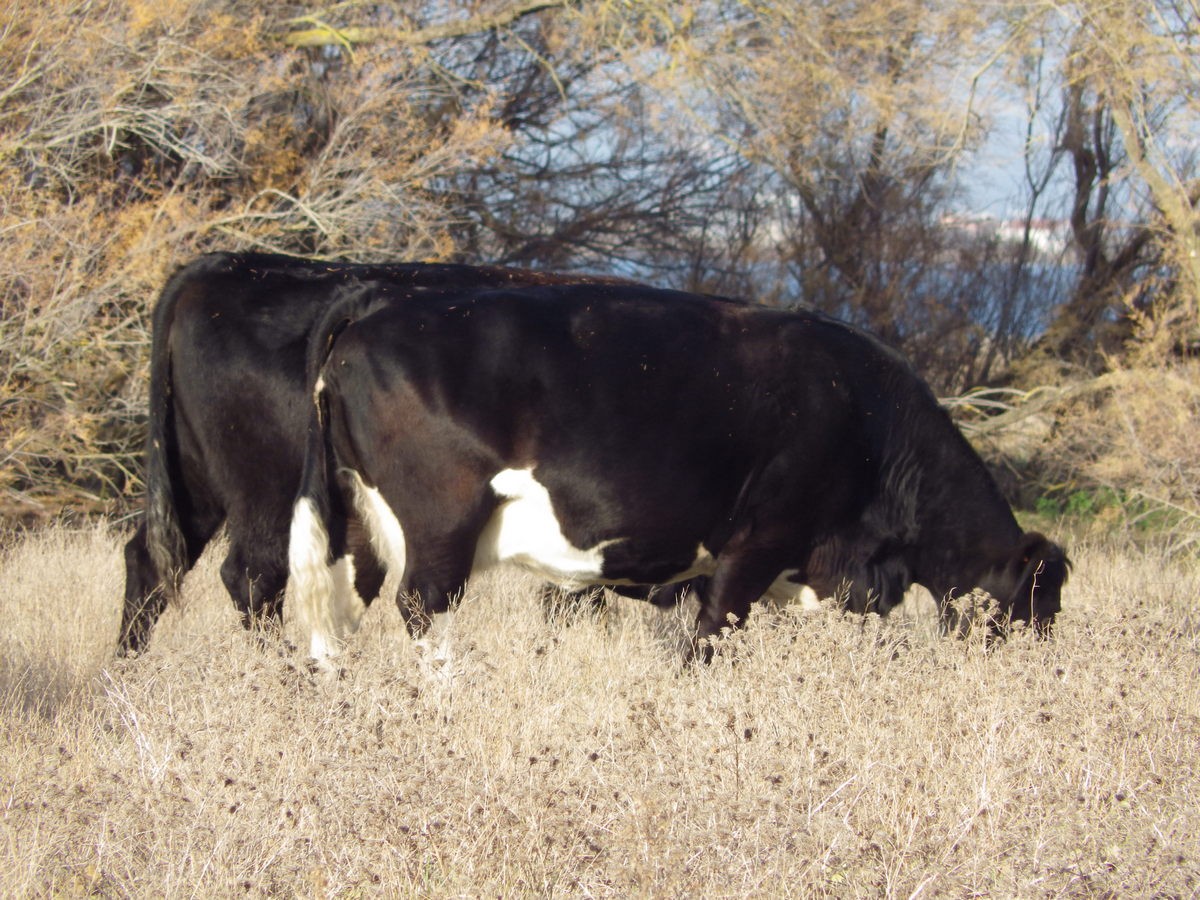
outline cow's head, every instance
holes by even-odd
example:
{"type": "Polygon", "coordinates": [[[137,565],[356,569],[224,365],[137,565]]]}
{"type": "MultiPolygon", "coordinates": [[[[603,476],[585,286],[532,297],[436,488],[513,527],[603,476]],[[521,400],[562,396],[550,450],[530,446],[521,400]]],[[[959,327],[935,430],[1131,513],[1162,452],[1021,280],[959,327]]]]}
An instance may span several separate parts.
{"type": "Polygon", "coordinates": [[[997,554],[980,579],[978,585],[998,601],[1001,615],[1010,621],[1027,621],[1042,638],[1048,636],[1061,606],[1061,590],[1068,577],[1070,563],[1063,548],[1036,532],[1028,532],[1022,536],[1016,547],[997,554]]]}

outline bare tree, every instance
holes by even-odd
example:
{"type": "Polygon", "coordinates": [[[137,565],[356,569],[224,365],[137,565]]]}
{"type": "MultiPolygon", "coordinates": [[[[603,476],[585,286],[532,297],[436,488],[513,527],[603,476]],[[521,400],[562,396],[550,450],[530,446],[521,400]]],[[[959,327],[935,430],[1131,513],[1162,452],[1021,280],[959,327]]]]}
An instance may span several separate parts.
{"type": "Polygon", "coordinates": [[[972,101],[976,80],[991,61],[986,53],[963,53],[990,23],[962,5],[923,0],[900,0],[879,4],[696,3],[670,14],[664,7],[649,32],[656,51],[643,50],[643,77],[671,94],[697,131],[711,136],[713,144],[736,149],[774,190],[770,222],[756,228],[760,279],[772,268],[769,291],[840,314],[911,350],[932,375],[961,369],[961,357],[975,352],[978,311],[971,288],[975,275],[951,263],[951,237],[940,224],[956,193],[955,163],[983,134],[972,101]]]}
{"type": "MultiPolygon", "coordinates": [[[[1041,164],[1046,181],[1031,185],[1030,199],[1040,196],[1056,166],[1063,168],[1058,177],[1075,256],[1075,281],[1054,316],[1039,347],[1040,356],[1103,367],[1106,355],[1122,349],[1133,335],[1147,336],[1161,323],[1170,331],[1194,326],[1199,273],[1193,264],[1197,223],[1194,149],[1170,136],[1195,130],[1200,121],[1188,84],[1194,83],[1199,48],[1186,10],[1171,1],[1137,5],[1083,2],[1037,8],[1020,22],[1026,40],[1017,44],[1023,56],[1053,65],[1047,81],[1058,84],[1056,114],[1042,124],[1044,141],[1053,149],[1041,164]]],[[[1029,157],[1037,153],[1031,140],[1029,157]]]]}

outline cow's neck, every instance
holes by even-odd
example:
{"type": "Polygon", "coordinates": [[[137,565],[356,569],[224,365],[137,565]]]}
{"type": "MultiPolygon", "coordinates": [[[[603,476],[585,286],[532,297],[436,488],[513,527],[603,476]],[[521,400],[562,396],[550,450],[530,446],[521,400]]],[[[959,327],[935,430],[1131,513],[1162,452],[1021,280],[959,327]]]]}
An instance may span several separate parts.
{"type": "Polygon", "coordinates": [[[1009,506],[983,462],[946,415],[937,409],[920,428],[908,429],[910,440],[887,460],[882,473],[883,487],[892,527],[900,534],[915,581],[929,589],[936,597],[965,592],[976,586],[989,560],[1018,543],[1022,532],[1009,506]]]}

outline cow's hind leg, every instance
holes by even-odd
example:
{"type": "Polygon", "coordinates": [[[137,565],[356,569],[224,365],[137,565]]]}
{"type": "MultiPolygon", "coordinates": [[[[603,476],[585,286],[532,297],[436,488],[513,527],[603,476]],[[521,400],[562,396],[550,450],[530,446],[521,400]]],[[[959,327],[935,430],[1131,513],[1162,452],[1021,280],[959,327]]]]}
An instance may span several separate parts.
{"type": "Polygon", "coordinates": [[[373,548],[368,529],[358,515],[350,517],[347,523],[347,540],[349,557],[353,567],[353,587],[364,608],[369,607],[380,592],[386,575],[386,569],[373,548]]]}
{"type": "Polygon", "coordinates": [[[147,543],[146,526],[143,522],[125,546],[126,577],[124,603],[117,650],[119,656],[140,652],[144,647],[155,624],[167,605],[168,597],[163,584],[151,559],[147,543]]]}
{"type": "MultiPolygon", "coordinates": [[[[234,602],[245,628],[277,631],[282,622],[283,605],[289,574],[288,544],[289,536],[288,514],[280,514],[264,527],[260,521],[254,525],[241,525],[242,519],[231,517],[228,525],[230,548],[221,569],[222,579],[234,602]]],[[[334,589],[330,599],[334,617],[345,633],[355,630],[365,610],[362,591],[368,591],[371,599],[378,593],[384,574],[356,522],[347,537],[348,548],[339,546],[328,570],[334,589]]]]}
{"type": "Polygon", "coordinates": [[[411,637],[418,638],[424,636],[436,619],[444,619],[443,614],[451,612],[459,603],[472,568],[477,540],[483,524],[468,519],[450,533],[440,535],[408,534],[409,563],[397,594],[397,602],[411,637]]]}
{"type": "MultiPolygon", "coordinates": [[[[126,579],[122,618],[118,639],[117,654],[123,656],[140,652],[145,646],[157,622],[169,603],[170,596],[150,554],[147,527],[144,521],[125,545],[126,579]]],[[[180,578],[193,567],[219,525],[219,517],[207,512],[181,523],[186,543],[185,569],[178,574],[180,578]]]]}
{"type": "Polygon", "coordinates": [[[230,533],[230,549],[221,567],[221,577],[234,602],[245,628],[277,628],[280,623],[284,592],[287,580],[287,563],[286,548],[273,540],[264,541],[260,535],[257,543],[240,535],[230,533]]]}
{"type": "Polygon", "coordinates": [[[410,506],[421,511],[402,526],[395,512],[396,504],[387,498],[402,495],[400,490],[389,491],[386,485],[370,488],[359,477],[351,479],[355,509],[370,537],[370,545],[378,558],[386,562],[387,570],[401,575],[396,601],[410,635],[418,639],[428,630],[435,616],[450,611],[460,598],[474,561],[478,539],[495,505],[495,499],[482,481],[473,496],[455,503],[448,499],[456,495],[449,487],[438,491],[436,479],[413,480],[429,493],[424,497],[416,497],[415,485],[409,485],[410,506]]]}

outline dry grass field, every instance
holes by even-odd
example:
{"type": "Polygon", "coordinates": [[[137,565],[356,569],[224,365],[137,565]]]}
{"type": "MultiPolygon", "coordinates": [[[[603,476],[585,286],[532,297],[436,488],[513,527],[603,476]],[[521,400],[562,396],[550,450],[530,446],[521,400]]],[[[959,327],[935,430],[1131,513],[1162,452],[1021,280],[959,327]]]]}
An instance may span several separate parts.
{"type": "Polygon", "coordinates": [[[211,552],[185,586],[185,605],[166,614],[147,654],[130,661],[113,659],[122,573],[118,530],[56,527],[10,542],[0,562],[0,894],[6,897],[449,896],[1195,897],[1200,894],[1200,568],[1109,541],[1073,540],[1074,570],[1057,639],[1041,644],[1024,633],[989,653],[979,641],[937,638],[922,615],[890,621],[788,609],[760,610],[711,667],[687,670],[678,661],[685,626],[680,616],[623,600],[604,617],[544,622],[530,578],[507,571],[476,581],[451,627],[452,659],[430,662],[409,644],[391,602],[378,603],[346,654],[341,678],[310,675],[300,654],[274,642],[264,647],[237,627],[211,552]]]}

